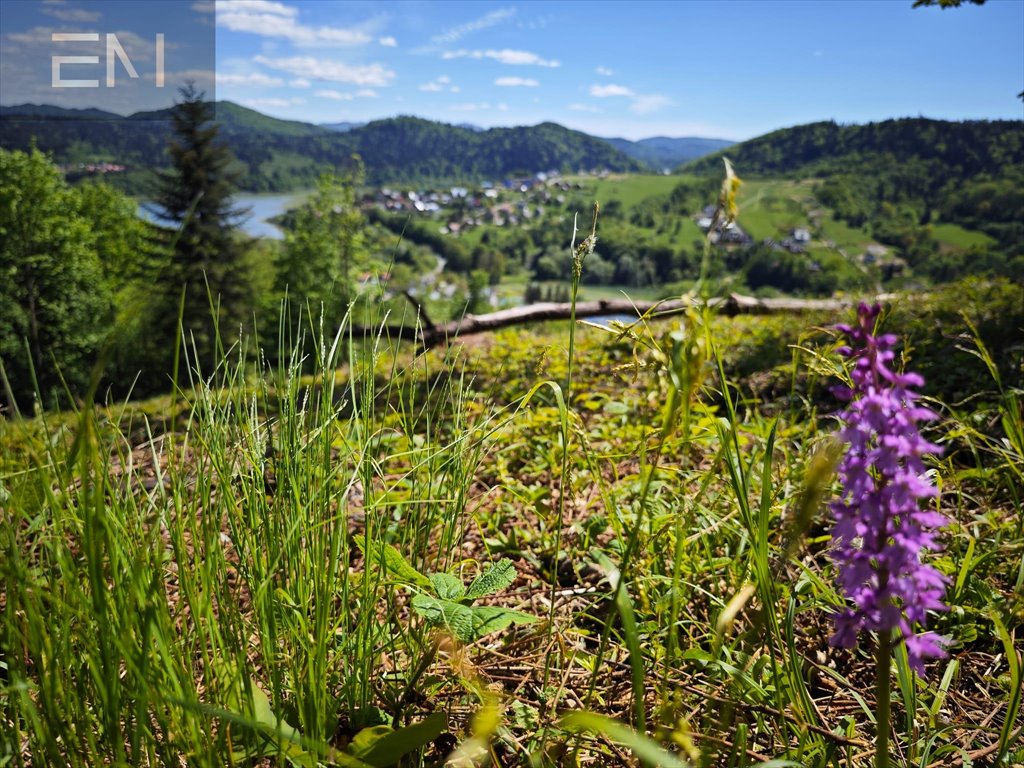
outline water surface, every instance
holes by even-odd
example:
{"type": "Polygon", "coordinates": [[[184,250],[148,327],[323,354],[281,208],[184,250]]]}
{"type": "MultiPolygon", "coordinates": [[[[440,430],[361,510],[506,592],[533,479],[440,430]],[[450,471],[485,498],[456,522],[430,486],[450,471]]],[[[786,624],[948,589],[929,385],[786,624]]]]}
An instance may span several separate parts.
{"type": "MultiPolygon", "coordinates": [[[[306,191],[281,194],[240,194],[233,199],[234,207],[249,210],[239,226],[246,235],[256,238],[283,239],[283,232],[269,220],[300,205],[310,193],[306,191]]],[[[161,219],[146,206],[152,206],[151,202],[143,202],[138,205],[138,216],[155,223],[162,223],[161,219]]]]}

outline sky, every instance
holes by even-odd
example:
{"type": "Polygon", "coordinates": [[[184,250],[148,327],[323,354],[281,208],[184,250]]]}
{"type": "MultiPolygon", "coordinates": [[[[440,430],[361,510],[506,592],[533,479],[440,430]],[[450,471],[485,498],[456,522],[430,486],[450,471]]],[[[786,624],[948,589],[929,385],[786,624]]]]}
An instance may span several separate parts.
{"type": "MultiPolygon", "coordinates": [[[[166,29],[167,86],[188,77],[212,93],[208,59],[215,61],[215,95],[277,117],[314,122],[365,121],[402,114],[485,127],[555,122],[604,137],[699,136],[741,140],[790,125],[830,119],[846,123],[910,116],[956,119],[1024,118],[1024,103],[1017,96],[1024,88],[1024,0],[995,0],[954,9],[912,8],[912,0],[704,0],[525,2],[473,2],[282,0],[4,0],[0,5],[0,102],[92,103],[119,113],[161,106],[173,96],[173,88],[152,88],[153,40],[157,30],[166,29]],[[52,43],[53,31],[117,32],[130,59],[139,58],[140,79],[131,82],[118,62],[116,89],[52,88],[52,53],[79,54],[86,43],[52,43]]],[[[65,65],[65,78],[88,69],[85,65],[65,65]]]]}

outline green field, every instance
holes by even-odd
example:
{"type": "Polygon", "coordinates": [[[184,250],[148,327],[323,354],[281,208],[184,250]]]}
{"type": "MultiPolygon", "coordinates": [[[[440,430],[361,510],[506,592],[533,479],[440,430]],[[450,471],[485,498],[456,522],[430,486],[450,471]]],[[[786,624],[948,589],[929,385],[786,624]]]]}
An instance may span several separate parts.
{"type": "Polygon", "coordinates": [[[945,246],[966,250],[972,247],[985,247],[994,245],[996,240],[985,233],[966,229],[958,225],[950,223],[937,223],[931,225],[933,237],[945,246]]]}
{"type": "Polygon", "coordinates": [[[679,175],[614,174],[604,179],[596,179],[591,176],[568,176],[566,180],[575,183],[581,183],[583,187],[582,194],[589,199],[596,200],[602,204],[615,200],[620,201],[624,207],[631,208],[647,199],[670,193],[680,182],[693,178],[679,175]]]}
{"type": "Polygon", "coordinates": [[[744,182],[740,189],[738,200],[740,208],[739,220],[742,227],[757,240],[768,238],[779,240],[789,236],[792,230],[797,227],[809,228],[816,240],[833,242],[836,248],[858,253],[874,242],[865,232],[851,227],[844,222],[834,218],[829,210],[820,206],[814,198],[814,179],[797,182],[785,180],[753,180],[744,182]]]}

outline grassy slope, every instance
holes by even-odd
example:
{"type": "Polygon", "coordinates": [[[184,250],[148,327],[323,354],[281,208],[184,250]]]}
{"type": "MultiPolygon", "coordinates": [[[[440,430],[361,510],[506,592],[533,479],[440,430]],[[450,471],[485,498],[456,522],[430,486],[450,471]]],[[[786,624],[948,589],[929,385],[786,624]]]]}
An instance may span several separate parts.
{"type": "MultiPolygon", "coordinates": [[[[224,765],[228,749],[276,758],[297,747],[275,735],[273,711],[310,740],[343,749],[354,731],[385,713],[388,723],[422,722],[434,711],[454,742],[466,737],[471,712],[500,699],[503,726],[494,748],[502,765],[551,764],[568,745],[581,765],[628,764],[628,749],[603,739],[572,738],[557,725],[560,713],[586,708],[627,721],[645,716],[652,736],[667,745],[680,718],[706,765],[725,767],[785,756],[805,766],[868,766],[873,742],[870,643],[850,652],[828,647],[829,615],[835,608],[824,508],[811,505],[807,538],[788,554],[784,544],[814,455],[833,424],[816,416],[836,408],[828,389],[836,360],[820,327],[834,317],[713,319],[709,336],[689,330],[691,342],[710,341],[744,406],[731,416],[710,365],[697,369],[702,384],[690,424],[671,427],[662,448],[655,438],[667,394],[656,356],[640,347],[637,370],[631,345],[592,328],[580,329],[566,412],[546,385],[525,405],[520,399],[540,381],[565,382],[567,325],[471,340],[461,352],[393,355],[385,343],[353,344],[337,374],[302,380],[282,372],[216,380],[224,389],[184,391],[179,399],[112,409],[69,465],[74,416],[24,424],[0,422],[0,471],[5,492],[0,632],[21,651],[8,656],[0,702],[7,734],[14,718],[34,757],[78,766],[112,762],[171,765],[186,752],[195,765],[224,765]],[[548,621],[492,634],[462,651],[446,644],[435,661],[428,626],[409,609],[407,578],[368,566],[351,536],[357,532],[378,548],[393,544],[421,570],[449,570],[463,581],[500,556],[515,564],[516,581],[487,604],[516,608],[548,621]],[[609,566],[622,567],[623,548],[636,535],[627,588],[637,626],[624,630],[607,603],[609,566]],[[261,717],[269,726],[261,738],[243,724],[261,717]],[[794,343],[822,352],[790,360],[794,343]],[[647,493],[641,481],[653,462],[659,466],[647,493]],[[761,585],[743,603],[734,600],[752,581],[761,585]],[[739,477],[730,483],[727,467],[735,450],[739,477]],[[640,663],[640,679],[630,677],[629,659],[640,663]],[[606,651],[598,639],[611,616],[606,651]]],[[[934,617],[933,626],[954,639],[951,662],[932,665],[928,679],[916,683],[910,716],[894,718],[895,739],[910,765],[948,764],[958,753],[995,744],[1008,706],[1006,657],[990,616],[1020,631],[1019,562],[1022,540],[1018,509],[1024,447],[971,425],[1013,423],[1014,411],[991,392],[961,409],[938,405],[944,419],[928,433],[947,447],[936,468],[952,523],[942,534],[946,552],[931,561],[958,580],[955,612],[934,617]]],[[[1012,353],[1004,335],[1020,317],[1019,289],[961,285],[926,310],[903,302],[884,323],[914,346],[911,364],[942,390],[955,372],[990,390],[982,361],[947,347],[943,336],[960,334],[956,311],[966,309],[1005,364],[1012,353]]],[[[409,762],[420,767],[445,758],[443,746],[425,746],[409,762]]],[[[650,344],[669,345],[674,321],[654,326],[650,344]]]]}
{"type": "Polygon", "coordinates": [[[591,177],[568,176],[567,181],[583,183],[584,188],[583,193],[602,203],[606,203],[612,200],[618,200],[627,208],[631,208],[646,199],[668,193],[681,181],[680,177],[648,174],[614,174],[604,179],[595,179],[591,177]]]}

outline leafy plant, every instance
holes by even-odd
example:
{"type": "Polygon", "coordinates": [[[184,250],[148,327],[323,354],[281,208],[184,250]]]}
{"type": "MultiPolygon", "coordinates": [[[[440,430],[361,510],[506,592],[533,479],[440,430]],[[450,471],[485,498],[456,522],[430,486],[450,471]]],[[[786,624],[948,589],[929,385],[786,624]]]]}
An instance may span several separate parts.
{"type": "Polygon", "coordinates": [[[420,591],[411,600],[412,607],[429,625],[446,629],[463,643],[471,643],[485,636],[502,630],[513,624],[526,624],[536,622],[538,618],[524,612],[498,606],[472,605],[477,599],[495,594],[511,585],[515,579],[515,568],[511,561],[499,560],[480,574],[467,586],[454,574],[440,572],[425,575],[414,568],[395,547],[390,545],[368,546],[363,536],[356,536],[356,542],[368,562],[392,575],[397,581],[420,591]]]}

